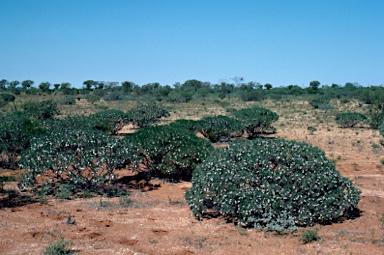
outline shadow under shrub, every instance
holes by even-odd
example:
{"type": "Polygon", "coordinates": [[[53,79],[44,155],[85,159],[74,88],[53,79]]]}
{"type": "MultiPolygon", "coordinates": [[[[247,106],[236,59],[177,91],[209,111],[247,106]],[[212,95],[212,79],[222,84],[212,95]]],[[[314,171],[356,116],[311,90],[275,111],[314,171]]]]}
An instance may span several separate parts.
{"type": "Polygon", "coordinates": [[[129,141],[139,147],[147,159],[148,168],[158,175],[158,177],[174,180],[190,180],[192,172],[198,164],[202,163],[205,158],[209,155],[213,148],[210,142],[197,137],[193,132],[180,127],[166,126],[155,126],[140,130],[131,136],[128,136],[123,139],[129,141]]]}
{"type": "Polygon", "coordinates": [[[352,186],[352,181],[340,175],[331,161],[327,159],[324,152],[317,148],[304,143],[279,139],[256,139],[232,142],[228,147],[215,150],[205,161],[194,170],[192,178],[192,188],[186,192],[185,197],[195,217],[201,219],[211,213],[215,213],[223,216],[228,220],[250,227],[283,233],[293,231],[302,226],[308,226],[318,223],[326,224],[336,221],[343,217],[354,217],[353,213],[360,199],[360,191],[352,186]]]}

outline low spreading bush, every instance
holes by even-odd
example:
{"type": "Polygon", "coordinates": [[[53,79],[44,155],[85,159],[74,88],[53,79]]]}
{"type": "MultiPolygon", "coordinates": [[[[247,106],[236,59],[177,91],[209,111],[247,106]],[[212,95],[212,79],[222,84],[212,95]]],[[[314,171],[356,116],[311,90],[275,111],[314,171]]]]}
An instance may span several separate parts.
{"type": "Polygon", "coordinates": [[[200,128],[200,123],[199,121],[191,120],[182,119],[178,119],[170,124],[171,127],[183,128],[188,130],[191,131],[195,132],[199,130],[200,128]]]}
{"type": "Polygon", "coordinates": [[[190,180],[192,172],[198,164],[202,163],[205,158],[209,155],[213,148],[209,141],[199,138],[192,132],[182,128],[167,126],[155,126],[143,129],[132,135],[123,139],[130,141],[135,144],[140,148],[147,159],[147,162],[149,169],[162,178],[177,180],[190,180]]]}
{"type": "Polygon", "coordinates": [[[130,116],[122,111],[111,109],[113,110],[108,110],[96,113],[96,114],[90,116],[91,122],[95,123],[96,124],[96,128],[107,132],[114,135],[118,133],[118,131],[122,129],[124,125],[128,124],[130,120],[130,116]]]}
{"type": "Polygon", "coordinates": [[[345,113],[341,113],[337,114],[335,118],[336,122],[340,127],[345,128],[349,128],[354,127],[358,124],[363,122],[363,121],[367,119],[365,115],[357,112],[347,112],[345,113]]]}
{"type": "Polygon", "coordinates": [[[256,137],[266,132],[273,132],[276,130],[270,125],[274,122],[278,120],[279,116],[274,112],[268,109],[256,106],[252,106],[254,107],[241,109],[233,113],[234,117],[241,121],[244,124],[246,132],[247,132],[250,138],[256,137]]]}
{"type": "Polygon", "coordinates": [[[15,101],[15,96],[11,94],[7,94],[3,93],[1,95],[0,93],[0,97],[6,102],[11,102],[15,101]]]}
{"type": "Polygon", "coordinates": [[[161,118],[163,117],[167,117],[170,115],[169,113],[162,105],[151,102],[152,103],[148,103],[140,105],[136,107],[128,112],[131,118],[131,121],[140,127],[148,127],[156,122],[161,118]]]}
{"type": "Polygon", "coordinates": [[[24,113],[32,118],[40,120],[44,120],[53,118],[60,113],[59,109],[58,108],[57,103],[52,100],[45,100],[40,102],[34,101],[30,101],[26,102],[23,104],[21,106],[24,111],[24,113]]]}
{"type": "Polygon", "coordinates": [[[122,145],[121,140],[112,138],[102,132],[89,129],[67,129],[57,130],[41,136],[34,137],[31,141],[30,148],[22,153],[21,157],[20,164],[26,170],[26,174],[22,176],[21,188],[27,188],[36,185],[36,176],[44,176],[47,182],[48,192],[62,195],[69,192],[74,193],[86,190],[94,191],[103,189],[115,178],[114,171],[116,169],[123,168],[133,162],[137,162],[139,157],[139,151],[134,145],[127,142],[122,145]]]}
{"type": "Polygon", "coordinates": [[[29,147],[30,139],[35,136],[44,133],[45,129],[38,120],[36,120],[25,114],[20,112],[16,112],[14,113],[0,116],[0,160],[0,166],[4,168],[8,168],[12,169],[17,168],[17,161],[18,157],[22,150],[29,147]]]}
{"type": "Polygon", "coordinates": [[[384,136],[384,119],[383,121],[378,127],[378,129],[381,135],[384,136]]]}
{"type": "Polygon", "coordinates": [[[192,178],[192,188],[185,193],[186,199],[195,217],[199,219],[214,214],[222,215],[228,220],[233,221],[246,226],[283,233],[293,231],[300,226],[307,226],[317,223],[329,223],[335,221],[344,216],[352,216],[360,199],[360,191],[352,186],[352,181],[340,175],[331,161],[327,159],[324,152],[307,144],[279,139],[256,139],[232,142],[228,147],[215,150],[205,161],[194,170],[192,178]]]}
{"type": "Polygon", "coordinates": [[[242,135],[244,127],[241,122],[235,119],[230,118],[226,116],[218,115],[220,116],[208,117],[204,118],[198,122],[199,126],[198,132],[199,131],[207,138],[212,142],[218,142],[229,141],[233,137],[238,137],[242,135]]]}

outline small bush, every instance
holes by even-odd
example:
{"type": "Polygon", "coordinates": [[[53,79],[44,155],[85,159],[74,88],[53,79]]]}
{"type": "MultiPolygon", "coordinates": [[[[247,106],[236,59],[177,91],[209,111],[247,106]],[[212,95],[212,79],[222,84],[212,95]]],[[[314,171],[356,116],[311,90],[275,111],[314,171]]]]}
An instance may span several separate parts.
{"type": "Polygon", "coordinates": [[[244,124],[246,132],[247,132],[250,138],[256,137],[266,132],[274,132],[275,129],[271,126],[272,123],[278,120],[279,116],[274,112],[268,109],[256,106],[253,107],[241,109],[235,112],[234,113],[234,117],[240,120],[244,124]]]}
{"type": "Polygon", "coordinates": [[[140,127],[148,127],[156,122],[161,118],[170,116],[169,112],[161,105],[151,102],[152,103],[148,103],[140,105],[129,111],[128,113],[131,117],[131,121],[140,127]]]}
{"type": "Polygon", "coordinates": [[[60,240],[56,242],[52,242],[45,250],[43,254],[46,255],[60,255],[71,254],[70,249],[69,251],[69,246],[73,244],[72,243],[71,241],[65,241],[62,237],[61,240],[60,240]]]}
{"type": "Polygon", "coordinates": [[[153,127],[149,127],[141,130],[131,136],[124,139],[132,142],[142,149],[142,151],[147,159],[147,163],[150,170],[152,170],[162,178],[177,180],[190,180],[192,172],[198,164],[202,163],[211,151],[213,149],[211,144],[207,141],[198,137],[192,132],[182,128],[167,126],[157,126],[153,127]]]}
{"type": "Polygon", "coordinates": [[[25,103],[21,106],[24,111],[24,113],[32,118],[40,120],[44,120],[52,118],[59,114],[60,114],[60,112],[57,106],[57,103],[52,100],[43,100],[45,101],[37,102],[33,101],[29,101],[25,103]]]}
{"type": "Polygon", "coordinates": [[[37,135],[41,134],[45,132],[45,130],[40,122],[31,118],[23,113],[18,112],[14,113],[0,116],[0,152],[2,155],[0,159],[0,165],[1,167],[13,169],[17,167],[17,159],[21,151],[29,147],[29,143],[31,138],[37,135]]]}
{"type": "Polygon", "coordinates": [[[15,96],[11,94],[0,94],[0,97],[6,102],[11,102],[15,101],[15,96]]]}
{"type": "Polygon", "coordinates": [[[344,113],[341,113],[337,114],[335,119],[337,124],[341,127],[344,128],[349,128],[354,127],[358,124],[364,122],[362,121],[366,120],[366,116],[363,114],[355,112],[348,112],[344,113]]]}
{"type": "Polygon", "coordinates": [[[118,101],[123,100],[125,99],[125,95],[119,91],[114,91],[107,94],[108,95],[103,96],[103,99],[106,101],[118,101]]]}
{"type": "Polygon", "coordinates": [[[183,128],[187,130],[195,132],[199,130],[200,128],[200,123],[199,121],[191,120],[182,119],[178,119],[170,124],[171,127],[183,128]]]}
{"type": "Polygon", "coordinates": [[[303,231],[300,239],[304,244],[309,243],[311,242],[320,240],[317,230],[307,230],[303,231]]]}
{"type": "Polygon", "coordinates": [[[83,97],[90,103],[93,104],[98,101],[100,101],[101,98],[98,96],[94,94],[87,94],[83,97]]]}
{"type": "Polygon", "coordinates": [[[378,129],[381,135],[384,136],[384,119],[383,121],[378,127],[378,129]]]}
{"type": "Polygon", "coordinates": [[[73,96],[67,96],[57,102],[60,104],[63,105],[75,105],[76,103],[76,98],[73,96]]]}
{"type": "Polygon", "coordinates": [[[93,191],[97,191],[102,190],[116,178],[113,170],[123,168],[133,162],[137,162],[139,157],[139,151],[134,145],[126,142],[122,145],[121,140],[113,138],[99,131],[83,129],[67,129],[57,130],[41,136],[35,137],[31,140],[30,148],[22,153],[20,164],[27,171],[22,177],[21,188],[27,188],[36,184],[36,176],[41,175],[50,183],[44,187],[48,189],[48,193],[55,191],[56,194],[74,193],[86,190],[93,191]]]}
{"type": "Polygon", "coordinates": [[[229,117],[220,115],[221,116],[207,117],[199,121],[199,131],[207,138],[212,142],[218,142],[229,141],[231,137],[237,137],[242,135],[244,127],[238,120],[230,118],[229,117]]]}
{"type": "Polygon", "coordinates": [[[301,226],[308,226],[318,223],[328,223],[338,220],[341,216],[351,217],[360,199],[360,191],[352,186],[352,182],[336,171],[334,163],[327,159],[324,152],[307,144],[279,139],[256,139],[232,142],[228,147],[215,150],[205,161],[194,170],[192,178],[192,188],[186,192],[185,197],[194,215],[199,219],[215,214],[221,215],[227,219],[245,226],[274,231],[281,233],[290,232],[301,226]]]}
{"type": "Polygon", "coordinates": [[[111,109],[113,110],[108,110],[96,113],[96,114],[90,116],[89,118],[93,119],[92,122],[96,124],[96,128],[107,132],[114,135],[118,133],[118,131],[122,129],[124,125],[128,124],[130,119],[130,116],[122,111],[111,109]]]}
{"type": "Polygon", "coordinates": [[[315,130],[316,131],[318,130],[316,128],[312,126],[308,126],[307,129],[310,133],[311,135],[314,134],[315,130]]]}

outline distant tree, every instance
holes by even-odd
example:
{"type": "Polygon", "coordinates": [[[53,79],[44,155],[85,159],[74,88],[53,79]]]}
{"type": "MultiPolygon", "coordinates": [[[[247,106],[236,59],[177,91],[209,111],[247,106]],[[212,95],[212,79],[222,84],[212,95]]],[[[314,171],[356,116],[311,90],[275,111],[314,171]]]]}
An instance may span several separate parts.
{"type": "Polygon", "coordinates": [[[333,83],[331,86],[331,88],[336,89],[341,87],[337,84],[333,83]]]}
{"type": "Polygon", "coordinates": [[[43,82],[39,84],[39,89],[43,91],[48,91],[50,89],[51,85],[51,83],[47,82],[43,82]]]}
{"type": "Polygon", "coordinates": [[[20,82],[16,80],[14,81],[9,82],[9,89],[15,89],[20,83],[20,82]]]}
{"type": "Polygon", "coordinates": [[[94,86],[97,86],[98,84],[98,82],[93,80],[87,80],[83,82],[84,87],[88,90],[92,90],[93,85],[94,86]]]}
{"type": "Polygon", "coordinates": [[[319,81],[315,80],[313,81],[311,81],[310,84],[310,88],[311,88],[315,91],[317,91],[319,89],[320,83],[319,81]]]}
{"type": "Polygon", "coordinates": [[[62,84],[61,82],[61,87],[59,88],[64,89],[69,89],[71,87],[71,83],[67,82],[63,82],[62,84]]]}
{"type": "Polygon", "coordinates": [[[54,83],[56,84],[53,84],[55,90],[58,90],[60,86],[60,84],[58,83],[54,83]]]}
{"type": "Polygon", "coordinates": [[[268,90],[270,90],[272,87],[272,85],[268,83],[263,86],[268,90]]]}
{"type": "Polygon", "coordinates": [[[30,80],[24,80],[23,82],[22,80],[22,85],[23,89],[30,89],[34,83],[34,81],[30,80]]]}
{"type": "Polygon", "coordinates": [[[0,80],[0,89],[4,90],[4,88],[5,90],[9,82],[5,79],[1,79],[3,80],[0,80]]]}
{"type": "Polygon", "coordinates": [[[128,81],[124,81],[123,83],[122,81],[122,88],[124,92],[132,92],[133,88],[135,84],[132,82],[128,81]]]}

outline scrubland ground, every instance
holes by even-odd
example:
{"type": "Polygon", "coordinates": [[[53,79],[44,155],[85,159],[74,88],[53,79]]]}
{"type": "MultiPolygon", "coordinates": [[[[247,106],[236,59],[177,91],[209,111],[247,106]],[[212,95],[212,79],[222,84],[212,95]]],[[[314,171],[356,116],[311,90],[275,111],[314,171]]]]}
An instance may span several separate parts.
{"type": "MultiPolygon", "coordinates": [[[[159,180],[138,183],[133,187],[129,198],[113,198],[99,197],[64,200],[39,198],[29,193],[18,193],[16,182],[5,183],[6,193],[0,195],[0,254],[41,254],[53,242],[58,242],[62,238],[71,242],[70,249],[77,254],[384,254],[384,148],[380,143],[381,138],[378,132],[363,126],[355,128],[342,129],[338,127],[333,118],[336,112],[356,110],[359,106],[352,104],[340,105],[336,104],[333,111],[327,113],[314,109],[305,101],[264,101],[257,104],[279,113],[280,119],[275,125],[277,133],[270,136],[300,141],[304,141],[325,151],[329,159],[334,160],[341,174],[353,180],[356,187],[362,190],[361,200],[358,206],[361,211],[361,216],[352,220],[346,220],[330,225],[317,225],[286,235],[278,235],[271,232],[239,228],[219,218],[215,218],[198,221],[194,218],[184,198],[184,192],[192,185],[188,182],[170,183],[159,180]],[[300,240],[301,232],[309,230],[318,230],[319,241],[304,244],[300,240]],[[309,125],[318,129],[312,133],[306,129],[309,125]]],[[[179,118],[194,119],[212,115],[227,114],[225,107],[241,108],[247,105],[243,103],[232,102],[222,106],[211,103],[192,103],[167,105],[171,113],[170,117],[162,122],[167,123],[179,118]]],[[[74,106],[66,106],[61,110],[66,114],[86,114],[96,111],[94,106],[80,103],[74,106]]],[[[112,108],[126,110],[132,108],[137,104],[127,102],[108,106],[112,108]]],[[[20,171],[0,169],[1,175],[18,175],[20,171]]],[[[129,176],[133,173],[121,171],[120,176],[129,176]]],[[[125,127],[124,132],[130,133],[130,129],[125,127]]]]}

